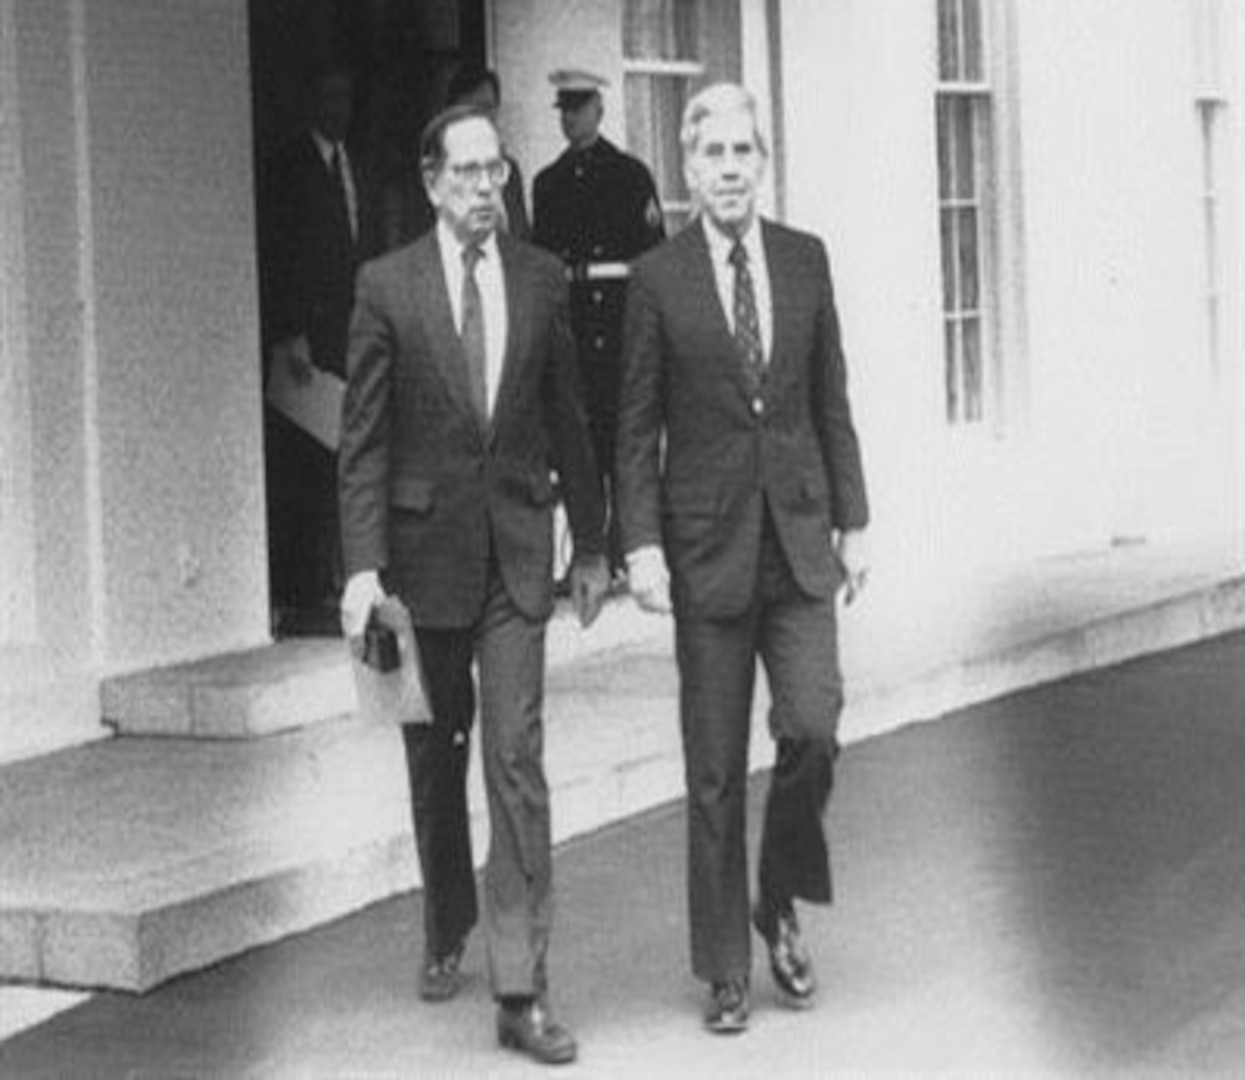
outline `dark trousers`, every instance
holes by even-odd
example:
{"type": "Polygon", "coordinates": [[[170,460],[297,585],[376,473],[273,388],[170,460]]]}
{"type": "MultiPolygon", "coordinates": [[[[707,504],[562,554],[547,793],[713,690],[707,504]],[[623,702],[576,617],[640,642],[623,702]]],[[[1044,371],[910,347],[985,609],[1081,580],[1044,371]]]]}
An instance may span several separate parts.
{"type": "Polygon", "coordinates": [[[271,588],[273,604],[279,609],[307,612],[327,609],[335,613],[342,580],[336,469],[336,455],[274,410],[265,407],[265,454],[271,588]]]}
{"type": "Polygon", "coordinates": [[[757,658],[765,665],[771,692],[770,729],[777,746],[763,820],[757,886],[762,903],[773,905],[796,899],[825,903],[831,900],[830,858],[822,820],[832,787],[842,689],[837,656],[837,623],[834,598],[813,599],[799,590],[767,519],[755,598],[744,615],[724,619],[676,619],[676,651],[680,674],[680,703],[688,804],[688,895],[693,973],[706,982],[746,977],[751,967],[750,911],[746,840],[746,810],[748,747],[757,658]]]}
{"type": "Polygon", "coordinates": [[[431,725],[406,725],[404,731],[416,840],[425,888],[424,927],[427,956],[442,957],[466,937],[478,918],[466,785],[476,691],[472,676],[473,660],[478,667],[482,755],[490,825],[490,846],[484,874],[484,922],[491,987],[496,996],[541,994],[545,987],[545,963],[552,913],[551,833],[548,790],[543,765],[543,687],[545,656],[545,621],[528,619],[513,606],[494,567],[485,609],[475,626],[461,629],[417,629],[416,636],[426,676],[433,719],[431,725]]]}

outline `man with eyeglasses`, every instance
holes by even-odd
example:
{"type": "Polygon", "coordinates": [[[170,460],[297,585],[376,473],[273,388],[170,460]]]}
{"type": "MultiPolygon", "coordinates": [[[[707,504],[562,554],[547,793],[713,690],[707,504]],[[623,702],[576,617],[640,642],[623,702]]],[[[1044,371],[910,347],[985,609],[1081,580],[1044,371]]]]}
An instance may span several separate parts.
{"type": "Polygon", "coordinates": [[[486,110],[458,105],[433,118],[421,137],[422,175],[438,224],[417,242],[362,267],[351,329],[339,473],[344,555],[349,576],[342,604],[343,632],[357,642],[374,607],[392,591],[411,612],[432,715],[431,723],[403,726],[418,851],[425,889],[422,998],[442,1002],[459,991],[464,945],[478,915],[465,780],[477,690],[471,666],[477,664],[481,743],[490,825],[482,913],[499,1042],[546,1064],[574,1060],[576,1040],[549,1012],[546,969],[552,907],[550,811],[541,745],[546,623],[553,608],[553,464],[565,498],[573,540],[572,601],[583,627],[594,622],[609,584],[603,552],[604,504],[577,379],[565,277],[556,259],[499,231],[502,192],[508,173],[497,131],[486,110]]]}

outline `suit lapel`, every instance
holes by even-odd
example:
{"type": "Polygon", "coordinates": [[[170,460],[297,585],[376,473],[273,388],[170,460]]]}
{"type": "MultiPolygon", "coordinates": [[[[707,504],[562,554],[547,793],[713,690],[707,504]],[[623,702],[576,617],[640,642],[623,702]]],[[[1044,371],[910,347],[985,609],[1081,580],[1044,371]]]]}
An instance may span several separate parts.
{"type": "Polygon", "coordinates": [[[782,242],[782,238],[765,220],[758,220],[770,283],[771,309],[772,320],[770,353],[768,359],[768,381],[772,389],[776,389],[788,366],[784,360],[791,351],[787,346],[787,339],[792,326],[794,310],[793,297],[799,283],[793,270],[786,265],[786,249],[782,242]]]}
{"type": "Polygon", "coordinates": [[[692,302],[697,310],[714,312],[710,319],[717,343],[713,351],[715,356],[723,357],[741,394],[748,400],[752,397],[751,383],[719,294],[711,252],[704,230],[706,226],[703,222],[697,221],[680,235],[689,235],[689,244],[685,279],[691,288],[692,302]]]}
{"type": "Polygon", "coordinates": [[[526,342],[529,338],[530,305],[524,303],[522,298],[528,295],[524,276],[526,267],[520,252],[505,234],[497,233],[497,246],[502,269],[507,309],[507,338],[503,351],[502,367],[490,419],[489,432],[490,443],[494,438],[509,403],[514,399],[513,389],[521,359],[527,354],[526,342]]]}
{"type": "Polygon", "coordinates": [[[451,396],[465,413],[478,423],[479,417],[473,402],[467,370],[467,360],[454,320],[438,237],[435,229],[428,234],[424,244],[418,248],[413,286],[416,303],[426,319],[431,349],[431,358],[450,388],[451,396]]]}

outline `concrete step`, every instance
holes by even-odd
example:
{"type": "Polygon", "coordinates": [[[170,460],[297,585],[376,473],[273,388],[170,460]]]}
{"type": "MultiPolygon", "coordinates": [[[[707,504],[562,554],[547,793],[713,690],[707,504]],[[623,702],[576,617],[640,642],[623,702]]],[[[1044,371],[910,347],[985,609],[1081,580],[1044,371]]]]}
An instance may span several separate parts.
{"type": "MultiPolygon", "coordinates": [[[[136,991],[418,886],[399,733],[366,725],[349,716],[350,679],[339,641],[303,643],[162,674],[111,699],[110,712],[125,700],[132,731],[267,737],[177,738],[131,735],[0,767],[0,980],[71,987],[105,987],[136,991]]],[[[1245,627],[1245,547],[1233,539],[1197,548],[1110,552],[928,589],[881,582],[867,602],[844,613],[844,666],[851,694],[842,732],[848,742],[1041,681],[1245,627]]],[[[595,829],[681,795],[682,773],[670,621],[640,614],[620,601],[585,635],[563,614],[551,624],[545,743],[557,842],[595,829]]],[[[471,787],[477,862],[488,842],[477,762],[471,787]]],[[[754,764],[768,764],[769,748],[762,722],[754,725],[754,764]]]]}
{"type": "MultiPolygon", "coordinates": [[[[357,704],[349,651],[341,638],[292,638],[262,647],[106,678],[101,689],[103,721],[121,735],[189,737],[202,739],[260,737],[354,715],[357,704]]],[[[660,620],[639,618],[624,597],[614,598],[588,633],[579,630],[566,604],[561,605],[548,630],[549,667],[576,663],[624,644],[632,646],[669,637],[660,620]]]]}

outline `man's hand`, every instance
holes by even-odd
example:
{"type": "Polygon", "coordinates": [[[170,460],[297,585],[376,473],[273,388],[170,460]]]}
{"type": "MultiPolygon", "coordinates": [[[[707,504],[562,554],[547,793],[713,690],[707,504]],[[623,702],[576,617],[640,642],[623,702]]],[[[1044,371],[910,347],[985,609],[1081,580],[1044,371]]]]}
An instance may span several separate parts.
{"type": "Polygon", "coordinates": [[[273,347],[274,362],[285,365],[296,383],[305,384],[311,381],[314,373],[314,366],[309,342],[304,334],[276,343],[273,347]]]}
{"type": "Polygon", "coordinates": [[[385,593],[380,583],[378,573],[374,570],[356,572],[348,580],[340,603],[341,623],[344,636],[349,640],[359,639],[365,629],[373,607],[385,598],[385,593]]]}
{"type": "Polygon", "coordinates": [[[836,542],[836,554],[844,573],[845,583],[845,604],[851,604],[860,595],[866,585],[870,568],[870,555],[866,535],[863,529],[841,531],[836,542]]]}
{"type": "Polygon", "coordinates": [[[651,545],[636,549],[627,555],[629,590],[641,609],[658,614],[669,614],[672,609],[669,587],[669,574],[663,552],[659,546],[651,545]]]}
{"type": "Polygon", "coordinates": [[[609,575],[605,557],[601,555],[573,561],[570,571],[571,601],[582,628],[589,628],[600,614],[608,592],[609,575]]]}

